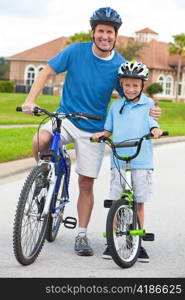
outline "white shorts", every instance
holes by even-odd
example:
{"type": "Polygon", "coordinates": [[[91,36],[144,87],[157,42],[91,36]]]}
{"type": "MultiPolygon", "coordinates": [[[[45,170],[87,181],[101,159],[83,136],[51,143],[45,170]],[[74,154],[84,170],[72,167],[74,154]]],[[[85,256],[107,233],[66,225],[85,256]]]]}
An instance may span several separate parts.
{"type": "MultiPolygon", "coordinates": [[[[140,203],[151,201],[153,196],[153,185],[152,176],[153,170],[145,169],[132,169],[131,172],[131,181],[133,189],[134,194],[137,202],[140,203]]],[[[123,178],[125,178],[125,169],[121,168],[120,167],[120,171],[123,177],[120,183],[120,175],[117,169],[113,168],[111,171],[110,195],[109,196],[111,200],[115,200],[119,199],[122,194],[123,194],[125,186],[125,182],[123,178]]]]}
{"type": "MultiPolygon", "coordinates": [[[[73,125],[74,124],[67,119],[62,120],[61,133],[61,139],[64,144],[74,143],[75,147],[76,157],[76,167],[75,172],[81,175],[93,178],[97,178],[100,170],[104,154],[105,146],[103,143],[91,143],[90,140],[92,133],[84,131],[80,129],[73,125]]],[[[52,135],[52,127],[51,120],[45,124],[41,126],[41,129],[48,130],[52,135]]]]}

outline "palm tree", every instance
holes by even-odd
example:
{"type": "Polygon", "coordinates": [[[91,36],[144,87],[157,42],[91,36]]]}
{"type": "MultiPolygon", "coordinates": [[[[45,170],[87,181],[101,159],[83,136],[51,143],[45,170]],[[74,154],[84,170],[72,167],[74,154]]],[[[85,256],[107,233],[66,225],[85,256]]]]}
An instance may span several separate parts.
{"type": "Polygon", "coordinates": [[[185,58],[185,33],[181,33],[183,34],[174,35],[172,36],[174,40],[174,43],[170,43],[170,47],[169,50],[170,54],[177,54],[178,56],[178,61],[177,74],[176,89],[175,98],[175,102],[178,102],[178,90],[180,79],[181,72],[182,60],[184,56],[185,58]]]}

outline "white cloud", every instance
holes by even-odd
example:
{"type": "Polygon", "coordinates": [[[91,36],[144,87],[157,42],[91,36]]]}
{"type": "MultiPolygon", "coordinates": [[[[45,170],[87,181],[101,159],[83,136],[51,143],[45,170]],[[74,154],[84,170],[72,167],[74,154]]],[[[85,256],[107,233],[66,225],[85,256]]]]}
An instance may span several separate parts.
{"type": "Polygon", "coordinates": [[[94,10],[100,7],[109,6],[117,10],[123,20],[123,24],[119,32],[122,35],[132,36],[135,31],[148,27],[159,33],[159,40],[168,42],[172,40],[172,35],[184,32],[184,26],[185,4],[184,0],[157,0],[153,1],[143,0],[90,0],[34,0],[30,1],[26,0],[0,0],[0,56],[8,56],[25,50],[62,36],[68,36],[81,31],[87,31],[90,29],[89,20],[94,10]]]}

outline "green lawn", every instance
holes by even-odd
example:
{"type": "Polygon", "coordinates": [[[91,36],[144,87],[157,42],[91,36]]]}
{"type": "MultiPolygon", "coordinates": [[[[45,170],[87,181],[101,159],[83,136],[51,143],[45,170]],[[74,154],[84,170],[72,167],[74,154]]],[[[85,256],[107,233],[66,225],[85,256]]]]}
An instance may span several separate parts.
{"type": "MultiPolygon", "coordinates": [[[[0,125],[5,124],[35,124],[39,123],[41,119],[35,116],[34,116],[19,112],[16,112],[16,107],[21,105],[24,101],[26,98],[26,94],[16,94],[4,93],[0,93],[0,125]]],[[[41,96],[38,96],[37,104],[41,107],[43,107],[51,111],[55,111],[58,106],[60,98],[59,96],[43,95],[39,95],[41,96]]]]}
{"type": "MultiPolygon", "coordinates": [[[[32,127],[30,128],[11,128],[7,129],[1,128],[0,131],[0,162],[8,161],[26,157],[32,156],[31,141],[33,136],[37,129],[38,128],[32,127]]],[[[16,106],[20,106],[23,102],[26,97],[26,94],[12,94],[0,93],[0,124],[33,124],[38,123],[45,117],[36,117],[15,111],[16,106]]],[[[185,103],[174,103],[166,101],[160,101],[160,106],[162,110],[162,114],[159,123],[161,128],[170,132],[170,136],[174,136],[185,135],[185,103]]],[[[39,95],[37,103],[38,105],[47,109],[53,112],[58,106],[60,96],[39,95]]],[[[67,147],[72,149],[73,145],[71,144],[67,147]]]]}

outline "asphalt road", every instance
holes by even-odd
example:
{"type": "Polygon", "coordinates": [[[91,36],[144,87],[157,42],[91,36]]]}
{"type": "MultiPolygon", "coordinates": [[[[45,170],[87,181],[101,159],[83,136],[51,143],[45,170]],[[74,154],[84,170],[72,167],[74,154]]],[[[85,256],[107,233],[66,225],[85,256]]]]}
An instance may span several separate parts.
{"type": "MultiPolygon", "coordinates": [[[[19,174],[18,178],[15,177],[11,182],[0,184],[1,198],[0,221],[0,277],[7,278],[25,277],[32,278],[45,277],[94,278],[98,277],[105,278],[126,278],[137,277],[158,278],[163,277],[178,278],[185,277],[185,254],[184,250],[185,242],[185,220],[184,216],[185,206],[185,187],[184,183],[185,173],[185,142],[162,145],[154,148],[154,156],[156,169],[154,177],[155,187],[155,201],[146,205],[145,222],[145,227],[148,232],[154,232],[156,237],[155,242],[143,242],[150,256],[150,263],[143,263],[137,262],[131,269],[120,269],[113,261],[101,259],[101,256],[104,246],[105,241],[101,234],[105,229],[105,222],[107,211],[103,206],[103,200],[107,198],[108,194],[109,180],[109,158],[105,157],[99,178],[95,183],[95,203],[93,212],[89,226],[88,235],[95,253],[93,257],[79,257],[73,252],[74,244],[75,230],[67,229],[62,226],[57,239],[54,243],[50,243],[46,242],[37,260],[30,266],[24,267],[17,262],[13,254],[12,243],[12,235],[14,214],[20,191],[27,173],[19,174]]],[[[77,217],[76,208],[78,190],[76,173],[72,169],[71,188],[71,201],[66,210],[66,215],[77,217]]]]}

